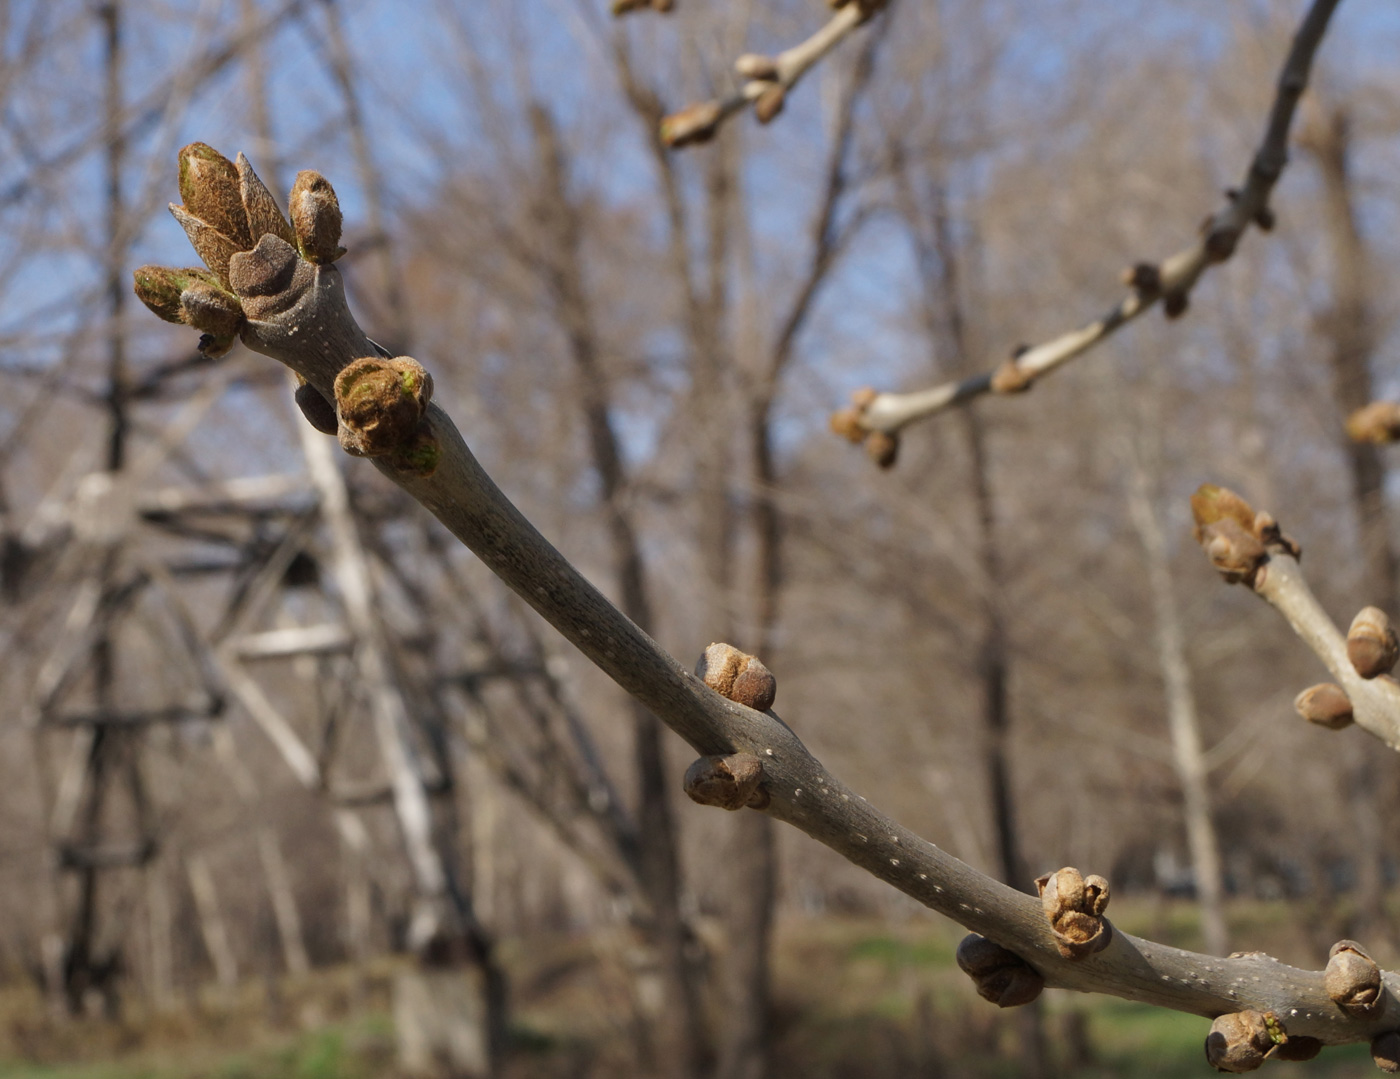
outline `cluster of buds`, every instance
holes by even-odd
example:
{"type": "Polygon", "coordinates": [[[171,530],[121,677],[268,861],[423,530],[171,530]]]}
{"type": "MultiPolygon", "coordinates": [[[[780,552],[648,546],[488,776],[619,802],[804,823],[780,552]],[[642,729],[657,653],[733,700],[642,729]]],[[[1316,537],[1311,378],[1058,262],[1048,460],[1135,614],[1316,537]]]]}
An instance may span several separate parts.
{"type": "Polygon", "coordinates": [[[1302,554],[1297,544],[1282,533],[1275,519],[1265,511],[1256,512],[1243,498],[1228,489],[1205,483],[1190,498],[1195,523],[1194,536],[1205,550],[1212,564],[1229,583],[1243,582],[1254,588],[1258,583],[1258,574],[1273,553],[1285,554],[1296,559],[1302,554]]]}
{"type": "MultiPolygon", "coordinates": [[[[690,766],[684,778],[684,790],[693,801],[734,811],[747,807],[763,809],[770,803],[770,795],[762,786],[763,772],[760,760],[749,752],[729,755],[701,757],[690,766]]],[[[711,643],[696,664],[695,673],[705,684],[723,697],[759,711],[768,711],[776,700],[776,679],[768,668],[757,658],[726,643],[711,643]]]]}
{"type": "Polygon", "coordinates": [[[1214,1021],[1205,1043],[1205,1050],[1208,1061],[1216,1070],[1231,1073],[1241,1073],[1256,1070],[1267,1060],[1303,1061],[1313,1059],[1322,1050],[1322,1043],[1318,1039],[1300,1036],[1289,1036],[1276,1013],[1249,1010],[1219,1016],[1214,1021]]]}
{"type": "Polygon", "coordinates": [[[736,62],[736,72],[748,81],[744,95],[753,99],[755,115],[760,123],[767,124],[781,112],[785,103],[786,87],[782,82],[778,60],[771,57],[759,54],[743,54],[736,62]]]}
{"type": "Polygon", "coordinates": [[[881,469],[890,469],[896,462],[899,444],[897,434],[866,427],[864,421],[865,414],[878,395],[874,389],[867,387],[854,391],[851,396],[851,406],[832,413],[829,423],[832,431],[854,444],[863,444],[868,455],[881,469]]]}
{"type": "MultiPolygon", "coordinates": [[[[1347,635],[1346,646],[1349,661],[1358,675],[1367,680],[1388,678],[1400,657],[1400,640],[1388,616],[1379,608],[1365,607],[1354,617],[1347,635]]],[[[1295,698],[1294,707],[1300,716],[1312,723],[1333,730],[1343,729],[1355,722],[1353,703],[1344,690],[1334,683],[1320,683],[1306,689],[1295,698]]]]}
{"type": "Polygon", "coordinates": [[[290,195],[291,223],[283,216],[275,200],[241,153],[233,163],[205,143],[192,143],[179,152],[179,187],[183,203],[169,208],[208,269],[143,266],[134,273],[136,295],[157,315],[168,322],[189,325],[204,332],[199,349],[213,358],[227,353],[237,338],[245,319],[243,305],[231,283],[231,268],[237,255],[251,251],[264,235],[272,235],[296,248],[303,258],[312,263],[331,262],[345,252],[340,246],[341,212],[334,191],[324,177],[310,170],[299,173],[290,195]]]}
{"type": "Polygon", "coordinates": [[[1134,291],[1142,301],[1149,302],[1161,298],[1165,316],[1170,320],[1178,319],[1189,309],[1189,294],[1184,288],[1178,288],[1164,294],[1164,285],[1159,265],[1143,262],[1135,264],[1124,271],[1121,276],[1123,283],[1134,291]]]}
{"type": "Polygon", "coordinates": [[[1044,988],[1044,977],[1022,957],[978,934],[970,934],[961,941],[956,952],[956,961],[960,969],[972,979],[979,995],[1002,1009],[1026,1004],[1036,999],[1044,988]]]}
{"type": "Polygon", "coordinates": [[[1103,950],[1111,940],[1112,927],[1102,915],[1109,902],[1109,886],[1105,878],[1092,874],[1086,878],[1076,868],[1066,867],[1054,873],[1041,876],[1035,882],[1060,953],[1066,959],[1079,959],[1103,950]]]}
{"type": "Polygon", "coordinates": [[[1345,425],[1348,436],[1352,441],[1382,445],[1400,441],[1400,403],[1388,401],[1375,401],[1357,410],[1348,417],[1345,425]]]}

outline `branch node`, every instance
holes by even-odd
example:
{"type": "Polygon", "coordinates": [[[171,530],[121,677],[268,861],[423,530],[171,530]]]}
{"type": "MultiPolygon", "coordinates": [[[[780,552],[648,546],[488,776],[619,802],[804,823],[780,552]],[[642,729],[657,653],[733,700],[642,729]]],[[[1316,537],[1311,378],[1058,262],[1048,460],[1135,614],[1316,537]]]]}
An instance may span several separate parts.
{"type": "Polygon", "coordinates": [[[1161,276],[1159,267],[1154,263],[1141,262],[1135,264],[1123,272],[1122,277],[1123,283],[1137,292],[1145,298],[1157,296],[1161,290],[1161,276]]]}
{"type": "Polygon", "coordinates": [[[959,968],[971,978],[980,996],[1002,1008],[1007,1008],[1027,1004],[1036,999],[1044,988],[1044,977],[1022,957],[984,937],[974,933],[964,937],[957,948],[956,959],[959,968]]]}
{"type": "Polygon", "coordinates": [[[1035,882],[1061,955],[1068,959],[1079,959],[1100,951],[1109,944],[1112,932],[1111,926],[1102,915],[1110,899],[1108,881],[1099,875],[1082,876],[1078,869],[1066,867],[1054,873],[1042,875],[1035,882]]]}

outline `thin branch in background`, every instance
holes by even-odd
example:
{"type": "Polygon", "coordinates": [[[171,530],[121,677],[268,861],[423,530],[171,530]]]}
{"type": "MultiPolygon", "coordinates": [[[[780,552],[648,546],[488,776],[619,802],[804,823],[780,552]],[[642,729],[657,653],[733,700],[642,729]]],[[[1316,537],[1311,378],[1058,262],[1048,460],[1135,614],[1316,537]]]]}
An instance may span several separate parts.
{"type": "Polygon", "coordinates": [[[886,7],[888,0],[832,0],[838,10],[823,27],[807,39],[774,56],[746,54],[736,60],[736,70],[745,81],[740,89],[724,97],[693,104],[664,118],[661,123],[660,136],[663,143],[673,149],[709,141],[725,121],[752,104],[757,120],[766,125],[782,111],[788,93],[808,70],[857,28],[886,7]]]}
{"type": "Polygon", "coordinates": [[[1268,200],[1287,162],[1288,138],[1293,116],[1308,81],[1312,61],[1339,0],[1315,0],[1297,30],[1279,78],[1263,141],[1255,154],[1241,188],[1228,192],[1226,204],[1205,220],[1194,242],[1158,264],[1139,262],[1123,274],[1129,292],[1102,317],[1039,345],[1020,347],[993,371],[909,393],[885,393],[863,388],[853,395],[851,405],[831,415],[832,430],[856,443],[865,442],[873,457],[886,468],[893,463],[892,441],[904,426],[991,393],[1003,395],[1027,391],[1035,381],[1099,344],[1123,326],[1160,302],[1167,317],[1176,319],[1188,309],[1190,292],[1209,266],[1229,260],[1250,224],[1269,231],[1274,221],[1268,200]]]}

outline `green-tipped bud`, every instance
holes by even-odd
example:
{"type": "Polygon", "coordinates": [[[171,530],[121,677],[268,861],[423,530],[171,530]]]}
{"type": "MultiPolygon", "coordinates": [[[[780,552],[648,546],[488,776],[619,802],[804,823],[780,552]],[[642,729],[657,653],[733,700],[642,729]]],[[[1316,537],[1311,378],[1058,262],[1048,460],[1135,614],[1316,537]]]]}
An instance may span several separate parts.
{"type": "Polygon", "coordinates": [[[239,153],[235,165],[239,179],[241,197],[248,224],[252,247],[264,234],[271,234],[295,246],[295,234],[278,206],[274,197],[252,168],[245,155],[239,153]]]}
{"type": "Polygon", "coordinates": [[[243,309],[237,298],[221,288],[202,282],[194,282],[184,290],[180,297],[182,320],[189,325],[219,339],[230,339],[236,336],[244,319],[243,309]]]}
{"type": "Polygon", "coordinates": [[[319,172],[304,170],[298,173],[289,198],[290,213],[297,244],[303,257],[314,263],[330,263],[345,253],[345,249],[339,246],[342,228],[342,215],[338,200],[330,183],[319,172]]]}
{"type": "Polygon", "coordinates": [[[147,265],[134,271],[134,291],[138,298],[154,313],[165,321],[178,324],[189,324],[182,312],[181,297],[185,290],[194,285],[217,286],[217,281],[208,271],[196,268],[177,268],[147,265]]]}
{"type": "Polygon", "coordinates": [[[179,187],[185,210],[231,239],[240,251],[253,246],[254,239],[251,233],[240,190],[240,176],[234,164],[207,144],[197,142],[184,147],[179,154],[179,187]]]}
{"type": "Polygon", "coordinates": [[[188,212],[184,207],[170,204],[169,210],[184,230],[189,240],[197,253],[221,283],[227,283],[229,262],[232,255],[242,250],[234,240],[203,219],[188,212]]]}
{"type": "Polygon", "coordinates": [[[1252,533],[1257,515],[1252,507],[1240,496],[1231,490],[1212,484],[1202,484],[1190,498],[1190,502],[1194,520],[1197,528],[1204,528],[1225,519],[1235,520],[1245,531],[1252,533]]]}

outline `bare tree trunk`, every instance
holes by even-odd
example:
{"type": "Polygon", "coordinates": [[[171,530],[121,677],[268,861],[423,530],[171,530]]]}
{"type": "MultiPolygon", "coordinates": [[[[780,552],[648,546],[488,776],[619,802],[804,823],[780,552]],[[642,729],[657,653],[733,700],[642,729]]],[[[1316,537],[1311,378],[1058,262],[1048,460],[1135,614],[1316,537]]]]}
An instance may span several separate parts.
{"type": "MultiPolygon", "coordinates": [[[[1357,224],[1349,165],[1349,118],[1343,110],[1328,111],[1314,99],[1298,141],[1313,154],[1320,171],[1334,274],[1331,307],[1319,320],[1321,333],[1329,341],[1334,399],[1343,418],[1375,399],[1370,363],[1377,345],[1377,331],[1366,247],[1357,224]]],[[[1394,617],[1399,613],[1397,556],[1392,542],[1385,491],[1385,467],[1376,445],[1344,439],[1343,446],[1350,474],[1365,571],[1366,603],[1381,607],[1394,617]]],[[[1357,935],[1385,934],[1393,940],[1385,910],[1382,868],[1386,847],[1380,818],[1383,802],[1380,766],[1369,748],[1351,743],[1346,758],[1351,773],[1347,785],[1355,823],[1357,874],[1357,935]]]]}
{"type": "Polygon", "coordinates": [[[1157,637],[1157,654],[1162,673],[1174,762],[1181,786],[1187,837],[1201,914],[1206,951],[1217,956],[1229,955],[1228,929],[1224,911],[1224,884],[1218,838],[1211,811],[1207,769],[1199,732],[1199,722],[1179,612],[1171,579],[1166,542],[1152,499],[1147,475],[1133,447],[1128,446],[1124,462],[1129,472],[1129,512],[1144,551],[1157,637]]]}

